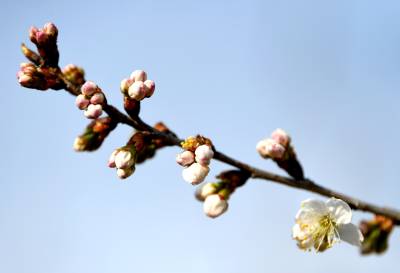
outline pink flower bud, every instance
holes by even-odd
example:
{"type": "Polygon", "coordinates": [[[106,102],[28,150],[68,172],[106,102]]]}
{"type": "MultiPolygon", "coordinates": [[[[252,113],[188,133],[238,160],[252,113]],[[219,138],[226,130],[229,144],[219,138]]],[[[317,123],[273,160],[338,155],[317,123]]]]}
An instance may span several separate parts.
{"type": "Polygon", "coordinates": [[[48,35],[41,30],[38,30],[36,33],[36,40],[38,44],[42,44],[46,42],[48,38],[48,35]]]}
{"type": "Polygon", "coordinates": [[[142,100],[146,95],[146,88],[143,82],[141,81],[135,81],[129,88],[128,93],[129,97],[138,101],[142,100]]]}
{"type": "Polygon", "coordinates": [[[191,165],[194,161],[194,154],[190,151],[184,151],[176,156],[176,161],[179,165],[183,166],[187,166],[191,165]]]}
{"type": "Polygon", "coordinates": [[[36,43],[36,33],[38,32],[38,28],[32,26],[29,31],[29,35],[30,39],[33,43],[36,43]]]}
{"type": "Polygon", "coordinates": [[[90,96],[96,92],[97,90],[97,86],[94,82],[90,81],[87,81],[82,85],[81,90],[82,94],[87,95],[85,96],[90,96]]]}
{"type": "Polygon", "coordinates": [[[154,81],[150,80],[146,80],[144,83],[144,84],[146,87],[146,96],[147,98],[151,97],[154,93],[155,89],[155,85],[154,81]]]}
{"type": "Polygon", "coordinates": [[[117,176],[122,179],[124,179],[128,177],[134,173],[135,169],[134,167],[130,168],[122,169],[117,169],[117,176]]]}
{"type": "Polygon", "coordinates": [[[83,110],[87,108],[89,104],[89,100],[87,99],[86,98],[84,95],[81,94],[77,96],[75,102],[76,106],[81,110],[83,110]]]}
{"type": "Polygon", "coordinates": [[[197,148],[195,151],[196,159],[195,157],[196,161],[197,162],[203,165],[207,165],[209,164],[212,157],[213,157],[214,153],[211,147],[207,145],[202,145],[198,147],[197,148]]]}
{"type": "Polygon", "coordinates": [[[92,94],[94,95],[90,98],[90,103],[95,105],[100,104],[100,105],[104,103],[105,98],[103,93],[99,92],[99,93],[92,94]]]}
{"type": "Polygon", "coordinates": [[[183,170],[182,173],[183,179],[193,185],[195,185],[199,184],[204,181],[205,177],[207,176],[209,172],[209,168],[208,166],[204,166],[198,163],[193,163],[193,164],[183,170]]]}
{"type": "Polygon", "coordinates": [[[203,207],[204,212],[208,217],[215,218],[219,216],[225,212],[228,208],[228,203],[223,197],[218,194],[213,194],[208,196],[207,196],[204,202],[203,207]]]}
{"type": "Polygon", "coordinates": [[[262,140],[257,144],[256,148],[260,155],[265,158],[269,157],[275,159],[282,159],[286,150],[285,147],[280,144],[274,140],[272,139],[264,139],[266,140],[262,140]]]}
{"type": "Polygon", "coordinates": [[[124,79],[121,81],[120,88],[122,92],[123,93],[127,93],[129,89],[130,85],[131,86],[133,82],[133,80],[129,79],[124,79]]]}
{"type": "Polygon", "coordinates": [[[135,70],[135,72],[134,70],[130,76],[130,80],[131,79],[136,82],[137,81],[141,81],[143,82],[147,80],[147,75],[145,71],[141,70],[135,70]]]}
{"type": "Polygon", "coordinates": [[[133,160],[135,160],[131,152],[130,152],[126,150],[120,150],[115,156],[115,163],[116,167],[120,169],[124,169],[129,168],[134,165],[135,161],[133,160]]]}
{"type": "Polygon", "coordinates": [[[290,142],[290,136],[283,130],[279,128],[272,132],[271,137],[274,140],[280,144],[285,147],[287,147],[290,142]]]}
{"type": "Polygon", "coordinates": [[[108,165],[110,168],[114,168],[116,167],[115,160],[116,154],[120,151],[118,150],[114,150],[110,156],[110,157],[108,161],[108,165]]]}
{"type": "Polygon", "coordinates": [[[88,118],[92,119],[96,119],[101,116],[102,112],[102,106],[100,105],[89,104],[89,105],[85,111],[84,110],[84,115],[88,118]]]}

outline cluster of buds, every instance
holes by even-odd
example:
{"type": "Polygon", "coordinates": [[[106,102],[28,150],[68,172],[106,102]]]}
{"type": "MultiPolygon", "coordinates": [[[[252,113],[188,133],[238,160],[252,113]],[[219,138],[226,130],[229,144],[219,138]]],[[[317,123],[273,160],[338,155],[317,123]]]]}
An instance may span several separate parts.
{"type": "Polygon", "coordinates": [[[76,151],[92,151],[96,150],[100,147],[104,140],[108,135],[117,125],[117,123],[113,121],[110,117],[103,117],[105,118],[100,118],[93,121],[87,126],[83,134],[76,138],[73,146],[76,151]]]}
{"type": "Polygon", "coordinates": [[[17,78],[19,83],[23,86],[29,88],[41,90],[46,90],[50,88],[53,89],[58,90],[64,87],[64,83],[62,81],[58,76],[58,72],[57,69],[49,67],[39,67],[32,63],[20,63],[20,69],[17,73],[17,78]]]}
{"type": "MultiPolygon", "coordinates": [[[[108,166],[111,168],[117,168],[117,175],[122,179],[129,177],[135,170],[135,165],[143,162],[148,159],[153,157],[157,149],[163,147],[162,143],[158,139],[153,137],[154,136],[147,132],[135,132],[124,147],[119,148],[114,151],[111,155],[108,162],[108,166]]],[[[166,129],[166,126],[162,124],[166,129]]]]}
{"type": "Polygon", "coordinates": [[[84,74],[84,70],[81,68],[73,64],[67,64],[62,70],[62,72],[66,79],[70,82],[74,84],[79,86],[83,85],[85,81],[84,74]]]}
{"type": "Polygon", "coordinates": [[[90,119],[95,119],[101,116],[103,110],[103,106],[106,102],[105,97],[101,89],[94,83],[89,80],[82,85],[81,90],[81,94],[76,97],[76,105],[79,109],[84,110],[84,116],[90,119]]]}
{"type": "Polygon", "coordinates": [[[259,154],[264,158],[270,158],[276,162],[278,166],[285,170],[291,176],[298,180],[303,180],[304,176],[302,168],[296,156],[295,150],[291,144],[291,138],[284,130],[280,129],[276,129],[271,135],[271,137],[262,140],[257,143],[256,148],[259,154]]]}
{"type": "Polygon", "coordinates": [[[185,141],[181,143],[182,148],[186,150],[176,156],[176,162],[180,165],[184,167],[182,174],[184,180],[192,184],[192,185],[196,185],[204,181],[210,170],[208,166],[214,154],[212,147],[211,141],[201,136],[195,137],[188,137],[185,141]]]}
{"type": "Polygon", "coordinates": [[[136,156],[136,149],[135,145],[131,144],[132,145],[127,145],[123,147],[116,149],[111,155],[108,162],[108,166],[111,168],[116,168],[117,170],[117,176],[122,179],[124,179],[128,177],[133,174],[135,170],[136,156]]]}
{"type": "Polygon", "coordinates": [[[380,254],[387,250],[388,246],[388,239],[394,226],[393,220],[380,215],[376,215],[374,219],[369,221],[362,221],[360,224],[360,229],[365,238],[361,246],[361,254],[368,254],[375,253],[380,254]]]}
{"type": "Polygon", "coordinates": [[[195,192],[195,196],[198,200],[203,202],[203,211],[208,217],[215,218],[219,216],[225,212],[228,208],[228,200],[230,196],[235,190],[238,187],[244,185],[247,180],[250,176],[247,172],[236,170],[232,170],[224,172],[217,176],[220,181],[213,183],[207,183],[199,187],[195,192]]]}
{"type": "Polygon", "coordinates": [[[53,23],[48,23],[41,29],[35,27],[31,27],[29,34],[30,40],[37,46],[40,56],[42,57],[45,64],[51,67],[58,67],[59,53],[57,47],[57,42],[58,30],[53,23]]]}
{"type": "Polygon", "coordinates": [[[141,70],[136,70],[132,72],[129,78],[123,79],[120,86],[121,92],[127,97],[134,100],[139,101],[143,100],[144,98],[148,98],[152,96],[155,90],[155,85],[154,81],[147,79],[147,75],[145,71],[141,70]]]}

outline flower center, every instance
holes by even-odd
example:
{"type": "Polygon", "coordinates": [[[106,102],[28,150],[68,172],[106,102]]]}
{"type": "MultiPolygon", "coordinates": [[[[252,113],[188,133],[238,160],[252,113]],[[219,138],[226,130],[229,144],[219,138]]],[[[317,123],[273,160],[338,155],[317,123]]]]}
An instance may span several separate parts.
{"type": "Polygon", "coordinates": [[[337,229],[337,225],[333,218],[329,215],[324,215],[326,216],[321,217],[318,223],[318,225],[313,235],[314,244],[314,248],[318,251],[323,251],[332,246],[336,241],[339,237],[337,229]]]}

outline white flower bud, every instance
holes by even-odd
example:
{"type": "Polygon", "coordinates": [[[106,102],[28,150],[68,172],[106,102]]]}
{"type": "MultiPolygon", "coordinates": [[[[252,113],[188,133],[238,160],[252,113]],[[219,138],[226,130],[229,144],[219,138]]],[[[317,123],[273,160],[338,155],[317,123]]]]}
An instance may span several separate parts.
{"type": "Polygon", "coordinates": [[[285,147],[287,147],[290,142],[290,136],[283,130],[279,128],[272,132],[271,137],[274,140],[278,143],[285,147]]]}
{"type": "Polygon", "coordinates": [[[207,183],[197,189],[195,195],[198,200],[203,201],[210,195],[211,195],[217,192],[217,188],[215,184],[213,183],[207,183]]]}
{"type": "Polygon", "coordinates": [[[117,169],[117,176],[122,179],[124,179],[128,177],[134,173],[135,169],[135,167],[129,167],[131,168],[121,169],[117,169]]]}
{"type": "Polygon", "coordinates": [[[272,139],[266,139],[259,142],[258,141],[256,148],[258,152],[261,156],[265,158],[269,157],[275,159],[282,159],[286,150],[285,147],[280,144],[274,140],[272,139]]]}
{"type": "Polygon", "coordinates": [[[123,79],[120,84],[120,88],[123,93],[127,93],[130,86],[132,85],[133,81],[130,79],[123,79]]]}
{"type": "Polygon", "coordinates": [[[205,166],[209,164],[212,157],[213,157],[214,153],[211,147],[207,145],[202,145],[198,147],[197,148],[195,151],[196,158],[195,156],[196,162],[197,162],[205,166]]]}
{"type": "Polygon", "coordinates": [[[77,137],[74,141],[73,147],[75,151],[83,151],[85,147],[85,142],[81,137],[77,137]]]}
{"type": "Polygon", "coordinates": [[[183,179],[193,185],[195,185],[199,184],[204,181],[205,177],[208,175],[209,171],[209,167],[201,165],[202,164],[197,163],[193,163],[193,164],[183,170],[182,173],[183,179]]]}
{"type": "Polygon", "coordinates": [[[134,165],[134,158],[131,152],[129,151],[124,150],[120,150],[115,156],[115,166],[120,169],[125,169],[130,167],[134,165]]]}
{"type": "Polygon", "coordinates": [[[147,80],[147,75],[145,71],[141,70],[135,70],[135,72],[134,70],[130,76],[130,79],[134,80],[135,82],[137,81],[141,81],[143,82],[147,80]]]}
{"type": "Polygon", "coordinates": [[[190,151],[184,151],[176,156],[176,161],[179,165],[183,166],[187,166],[191,165],[194,161],[194,154],[190,151]]]}
{"type": "Polygon", "coordinates": [[[203,207],[204,213],[208,216],[212,218],[215,218],[219,216],[225,212],[228,208],[228,203],[223,197],[218,194],[214,194],[207,196],[204,202],[203,207]]]}
{"type": "Polygon", "coordinates": [[[146,95],[146,87],[142,81],[136,81],[129,87],[128,92],[129,97],[138,101],[142,100],[146,95]]]}

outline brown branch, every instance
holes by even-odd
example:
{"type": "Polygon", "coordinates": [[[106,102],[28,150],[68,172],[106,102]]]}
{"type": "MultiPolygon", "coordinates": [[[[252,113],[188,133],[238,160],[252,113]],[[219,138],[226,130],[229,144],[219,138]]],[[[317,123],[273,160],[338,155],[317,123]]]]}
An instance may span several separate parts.
{"type": "MultiPolygon", "coordinates": [[[[354,209],[385,216],[394,220],[397,225],[400,225],[400,211],[395,209],[385,207],[381,207],[352,197],[319,185],[309,179],[301,180],[297,180],[262,170],[242,162],[224,154],[215,149],[214,159],[218,160],[229,165],[233,166],[251,173],[252,178],[257,178],[279,183],[294,188],[300,189],[329,197],[333,197],[341,199],[350,205],[354,209]]],[[[161,133],[154,128],[143,121],[138,117],[132,118],[119,111],[118,109],[111,105],[108,104],[104,106],[104,111],[115,121],[129,126],[140,131],[147,131],[155,135],[164,139],[169,146],[180,146],[180,144],[183,140],[178,138],[174,133],[161,133]]],[[[60,69],[60,77],[65,84],[65,90],[75,96],[80,94],[80,86],[77,86],[67,80],[62,74],[60,69]]]]}

